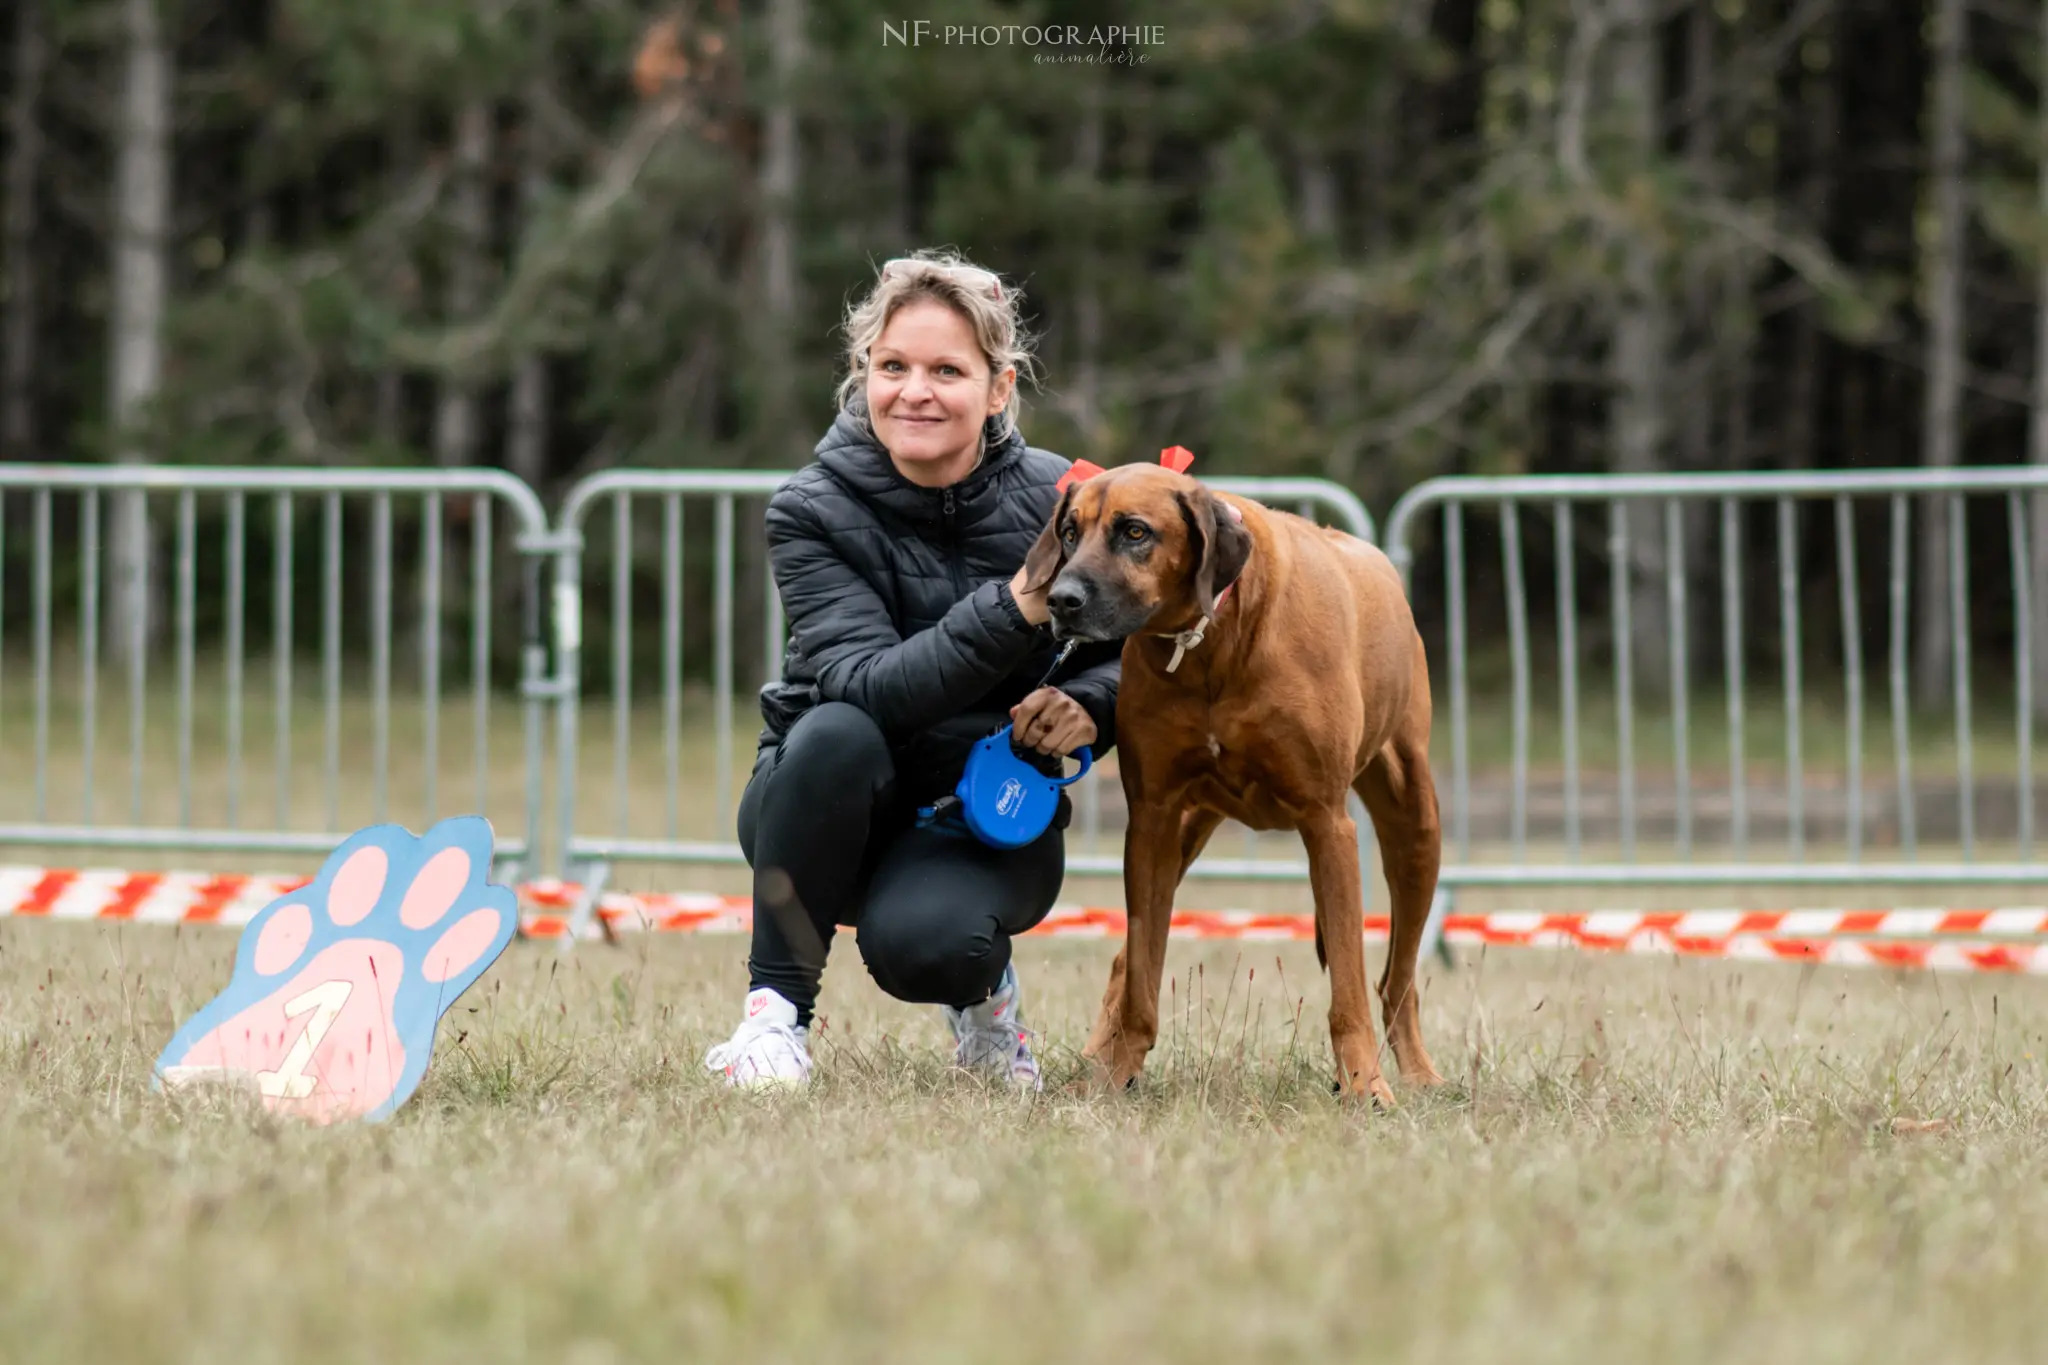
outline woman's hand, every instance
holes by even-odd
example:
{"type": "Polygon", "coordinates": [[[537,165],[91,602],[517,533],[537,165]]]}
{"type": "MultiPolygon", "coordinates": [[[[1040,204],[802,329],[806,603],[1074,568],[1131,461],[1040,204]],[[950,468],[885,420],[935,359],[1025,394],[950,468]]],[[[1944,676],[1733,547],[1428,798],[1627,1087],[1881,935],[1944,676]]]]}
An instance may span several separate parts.
{"type": "Polygon", "coordinates": [[[1055,687],[1039,687],[1011,710],[1013,738],[1019,743],[1044,753],[1065,756],[1082,747],[1093,745],[1097,737],[1096,725],[1078,701],[1055,687]]]}
{"type": "Polygon", "coordinates": [[[1050,620],[1045,591],[1051,587],[1049,583],[1036,592],[1028,592],[1026,586],[1028,580],[1026,567],[1020,566],[1009,584],[1011,594],[1028,623],[1035,626],[1045,624],[1050,620]]]}

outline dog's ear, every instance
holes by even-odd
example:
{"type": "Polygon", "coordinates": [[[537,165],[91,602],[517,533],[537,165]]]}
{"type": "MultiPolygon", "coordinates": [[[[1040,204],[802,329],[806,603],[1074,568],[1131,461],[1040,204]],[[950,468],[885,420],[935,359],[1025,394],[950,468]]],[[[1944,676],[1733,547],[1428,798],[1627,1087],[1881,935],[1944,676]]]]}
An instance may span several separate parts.
{"type": "Polygon", "coordinates": [[[1048,586],[1064,565],[1068,555],[1060,532],[1074,494],[1071,484],[1065,490],[1051,517],[1024,560],[1027,591],[1036,592],[1048,586]]]}
{"type": "Polygon", "coordinates": [[[1235,510],[1206,488],[1191,494],[1177,491],[1176,498],[1189,533],[1193,584],[1197,609],[1204,618],[1215,615],[1217,592],[1235,582],[1248,560],[1252,539],[1235,510]]]}

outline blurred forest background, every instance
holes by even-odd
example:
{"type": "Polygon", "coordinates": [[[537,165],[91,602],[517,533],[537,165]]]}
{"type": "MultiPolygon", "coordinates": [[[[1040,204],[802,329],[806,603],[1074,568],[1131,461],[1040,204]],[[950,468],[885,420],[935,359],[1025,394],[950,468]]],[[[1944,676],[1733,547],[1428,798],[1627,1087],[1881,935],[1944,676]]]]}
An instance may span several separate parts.
{"type": "MultiPolygon", "coordinates": [[[[1022,419],[1032,442],[1107,465],[1185,443],[1210,473],[1313,474],[1347,484],[1381,515],[1403,489],[1434,473],[2048,463],[2048,105],[2040,95],[2048,11],[2025,0],[1174,0],[1002,4],[992,0],[695,0],[13,0],[2,25],[0,452],[8,460],[504,466],[554,500],[571,480],[616,465],[794,468],[830,420],[838,316],[884,257],[948,243],[1024,285],[1046,372],[1022,419]],[[943,42],[947,24],[1149,25],[1161,41],[1109,50],[1115,62],[1044,61],[1057,48],[943,42]],[[930,25],[916,46],[892,37],[918,18],[930,25]]],[[[1916,519],[1916,621],[1939,621],[1948,599],[1942,517],[1916,519]]],[[[1921,696],[1941,697],[1949,632],[1915,632],[1921,696]]],[[[1665,594],[1649,561],[1635,623],[1654,639],[1665,594]]],[[[1871,557],[1866,600],[1882,623],[1883,565],[1871,557]]],[[[2048,567],[2048,525],[2036,518],[2034,578],[2048,567]]],[[[150,540],[116,523],[111,553],[150,540]]],[[[2002,558],[1971,582],[2011,583],[2002,558]]]]}

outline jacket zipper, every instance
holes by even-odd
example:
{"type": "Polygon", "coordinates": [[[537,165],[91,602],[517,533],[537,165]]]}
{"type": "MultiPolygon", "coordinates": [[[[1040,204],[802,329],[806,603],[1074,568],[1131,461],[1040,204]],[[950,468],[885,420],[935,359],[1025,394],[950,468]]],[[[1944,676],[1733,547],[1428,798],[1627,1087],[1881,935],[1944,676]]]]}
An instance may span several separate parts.
{"type": "Polygon", "coordinates": [[[956,509],[954,491],[950,486],[942,490],[942,508],[948,539],[949,572],[956,596],[964,596],[966,591],[958,530],[956,524],[956,509]]]}

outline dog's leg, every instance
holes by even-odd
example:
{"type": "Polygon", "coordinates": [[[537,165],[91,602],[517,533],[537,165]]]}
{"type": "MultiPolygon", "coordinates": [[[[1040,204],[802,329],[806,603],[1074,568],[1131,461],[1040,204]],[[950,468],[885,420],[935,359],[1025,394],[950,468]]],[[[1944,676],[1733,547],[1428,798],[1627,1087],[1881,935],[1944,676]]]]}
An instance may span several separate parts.
{"type": "Polygon", "coordinates": [[[1442,853],[1438,800],[1427,758],[1426,729],[1419,747],[1410,735],[1397,735],[1361,773],[1355,788],[1373,819],[1391,899],[1391,931],[1388,955],[1379,988],[1387,1031],[1402,1079],[1421,1084],[1442,1083],[1421,1039],[1416,971],[1419,948],[1436,887],[1442,853]]]}
{"type": "Polygon", "coordinates": [[[1312,814],[1300,829],[1308,855],[1317,931],[1331,982],[1330,1029],[1341,1091],[1352,1095],[1373,1097],[1382,1107],[1391,1108],[1395,1100],[1379,1066],[1377,1041],[1372,1024],[1364,957],[1362,881],[1357,853],[1355,824],[1341,804],[1312,814]]]}
{"type": "MultiPolygon", "coordinates": [[[[1084,1059],[1099,1062],[1105,1070],[1108,1064],[1103,1058],[1119,1031],[1126,978],[1126,966],[1131,937],[1131,930],[1127,920],[1127,931],[1124,943],[1120,945],[1114,958],[1097,1018],[1082,1052],[1084,1059]]],[[[1098,1079],[1107,1080],[1106,1074],[1098,1079]]]]}
{"type": "MultiPolygon", "coordinates": [[[[1130,936],[1127,932],[1126,944],[1116,954],[1098,1018],[1083,1053],[1084,1057],[1095,1058],[1101,1054],[1118,1031],[1126,985],[1126,967],[1130,936]]],[[[1184,811],[1181,818],[1179,871],[1173,884],[1176,892],[1188,869],[1223,820],[1221,814],[1205,809],[1195,808],[1184,811]]],[[[1164,939],[1162,935],[1159,961],[1153,970],[1162,974],[1164,939]]]]}
{"type": "Polygon", "coordinates": [[[1127,912],[1127,938],[1114,963],[1100,1013],[1083,1055],[1096,1063],[1110,1087],[1120,1089],[1137,1076],[1157,1038],[1159,998],[1173,903],[1187,828],[1178,809],[1158,810],[1155,803],[1140,801],[1132,809],[1125,837],[1124,872],[1127,912]]]}
{"type": "Polygon", "coordinates": [[[1191,808],[1183,812],[1180,833],[1180,856],[1179,871],[1175,881],[1175,890],[1183,882],[1189,868],[1205,847],[1210,838],[1223,821],[1223,815],[1205,808],[1191,808]]]}

